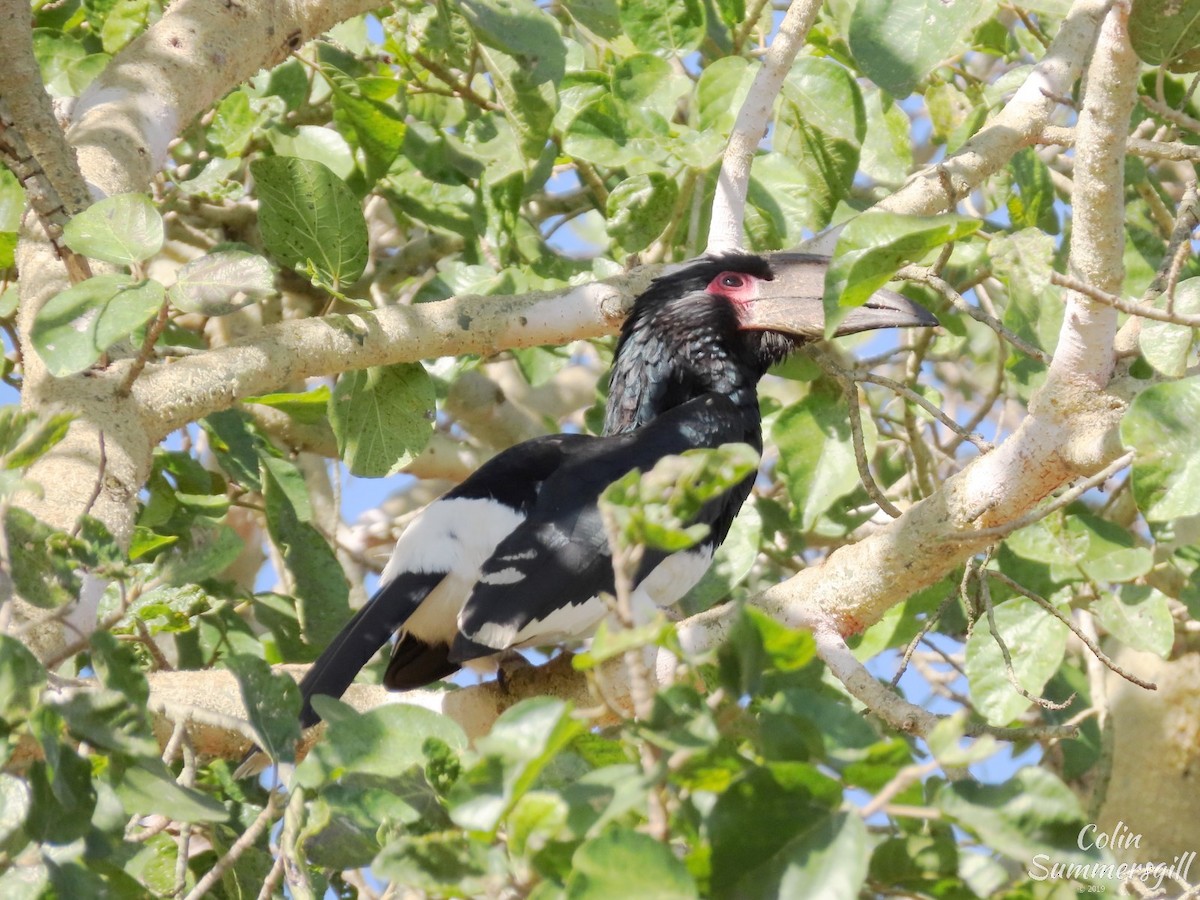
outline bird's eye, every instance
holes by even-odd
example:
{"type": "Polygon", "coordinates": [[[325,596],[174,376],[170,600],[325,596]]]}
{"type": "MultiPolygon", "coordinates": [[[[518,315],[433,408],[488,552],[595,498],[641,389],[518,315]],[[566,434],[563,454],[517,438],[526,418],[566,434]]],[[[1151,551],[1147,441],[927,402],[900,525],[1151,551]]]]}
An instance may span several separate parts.
{"type": "Polygon", "coordinates": [[[733,288],[738,288],[743,286],[744,282],[741,276],[733,274],[726,274],[721,277],[720,282],[722,286],[733,288]]]}

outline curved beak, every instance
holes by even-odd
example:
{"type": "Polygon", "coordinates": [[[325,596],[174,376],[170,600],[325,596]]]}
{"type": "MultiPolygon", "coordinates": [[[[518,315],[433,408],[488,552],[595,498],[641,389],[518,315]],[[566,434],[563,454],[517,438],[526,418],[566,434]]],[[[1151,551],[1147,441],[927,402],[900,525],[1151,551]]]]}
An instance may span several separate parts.
{"type": "MultiPolygon", "coordinates": [[[[830,257],[814,254],[782,252],[767,255],[774,277],[771,282],[761,282],[759,296],[743,309],[741,325],[746,329],[775,331],[810,339],[824,338],[825,317],[822,300],[825,274],[830,262],[830,257]]],[[[893,291],[881,289],[871,296],[863,306],[849,309],[834,329],[832,337],[884,328],[931,327],[939,324],[937,318],[922,306],[893,291]]]]}

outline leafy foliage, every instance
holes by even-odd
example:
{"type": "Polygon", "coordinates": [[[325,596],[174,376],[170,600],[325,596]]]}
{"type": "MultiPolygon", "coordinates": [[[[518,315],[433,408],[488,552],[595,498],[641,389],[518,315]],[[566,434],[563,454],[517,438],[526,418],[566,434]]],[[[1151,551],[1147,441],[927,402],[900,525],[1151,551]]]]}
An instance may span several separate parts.
{"type": "MultiPolygon", "coordinates": [[[[913,596],[850,642],[875,675],[889,678],[910,646],[929,681],[906,673],[901,688],[956,710],[923,745],[869,718],[816,656],[814,641],[743,602],[876,526],[881,513],[862,483],[842,378],[864,372],[843,349],[828,349],[837,374],[796,356],[764,384],[765,460],[743,448],[687,456],[613,486],[605,508],[627,546],[684,547],[701,535],[681,526],[714,490],[753,475],[756,487],[708,576],[682,604],[692,614],[728,598],[741,605],[720,648],[688,655],[664,619],[636,629],[605,628],[569,668],[593,685],[594,709],[544,697],[515,702],[482,737],[430,709],[395,703],[364,712],[318,697],[329,731],[271,793],[263,785],[233,781],[229,760],[207,758],[184,710],[150,705],[149,679],[168,666],[189,679],[226,668],[244,696],[255,739],[285,765],[297,756],[296,688],[267,665],[310,662],[360,603],[362,570],[379,568],[398,521],[422,503],[424,485],[382,503],[384,489],[352,480],[404,473],[450,482],[512,442],[562,428],[598,430],[596,383],[613,352],[607,340],[363,370],[253,398],[226,384],[230,404],[155,449],[132,532],[117,540],[93,517],[64,533],[22,508],[41,489],[35,464],[64,438],[70,417],[0,409],[0,887],[21,897],[186,895],[221,862],[211,896],[256,896],[283,855],[289,896],[350,896],[357,868],[431,897],[518,894],[531,897],[1044,896],[1088,882],[1039,884],[1032,859],[1085,865],[1107,856],[1079,849],[1086,791],[1111,775],[1095,719],[1025,769],[994,760],[998,742],[965,737],[969,728],[1061,724],[1096,703],[1082,651],[1061,618],[1092,619],[1106,643],[1167,657],[1188,645],[1200,614],[1195,331],[1182,323],[1143,321],[1123,373],[1121,441],[1135,454],[1130,474],[1000,541],[991,552],[913,596]],[[680,670],[636,721],[604,710],[606,671],[661,645],[679,654],[680,670]],[[9,613],[9,594],[56,618],[96,602],[102,630],[39,658],[9,613]],[[386,511],[347,526],[333,500],[344,485],[386,511]],[[966,766],[984,782],[941,776],[966,766]]],[[[0,169],[0,325],[54,374],[84,385],[102,368],[140,355],[161,363],[232,344],[251,347],[264,326],[320,316],[310,335],[374,339],[371,310],[383,305],[559,289],[614,274],[629,260],[676,262],[702,253],[723,150],[778,18],[771,4],[688,0],[409,0],[353,21],[231,91],[175,141],[154,194],[107,197],[65,225],[66,246],[109,267],[19,316],[14,265],[26,199],[18,178],[0,169]]],[[[871,338],[855,355],[903,387],[859,381],[862,453],[881,491],[901,506],[925,498],[978,451],[933,418],[936,411],[1002,440],[1044,380],[1064,316],[1058,286],[1071,231],[1070,163],[1046,146],[1022,149],[950,216],[915,217],[863,211],[926,164],[962,147],[1019,86],[1068,9],[1060,0],[1011,5],[925,0],[828,2],[786,80],[751,174],[746,246],[774,250],[848,218],[824,294],[828,326],[909,264],[932,266],[963,302],[914,284],[892,285],[937,310],[945,328],[917,339],[871,338]],[[1001,338],[963,307],[1003,323],[1001,338]]],[[[1169,272],[1174,313],[1200,313],[1200,270],[1168,246],[1186,167],[1150,155],[1127,160],[1124,295],[1151,297],[1169,272]]],[[[33,51],[52,96],[76,96],[163,11],[147,0],[34,3],[33,51]]],[[[1134,46],[1149,66],[1132,127],[1157,137],[1200,115],[1185,73],[1198,68],[1195,2],[1137,2],[1128,17],[1134,46]]],[[[9,344],[2,379],[19,387],[23,361],[9,344]]],[[[1198,138],[1185,130],[1171,152],[1190,159],[1198,138]]]]}

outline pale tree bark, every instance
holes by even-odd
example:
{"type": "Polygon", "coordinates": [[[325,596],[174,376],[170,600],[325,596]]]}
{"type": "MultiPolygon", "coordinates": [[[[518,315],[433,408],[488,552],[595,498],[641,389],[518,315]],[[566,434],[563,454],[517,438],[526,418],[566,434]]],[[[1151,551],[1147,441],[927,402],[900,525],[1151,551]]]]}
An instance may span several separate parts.
{"type": "MultiPolygon", "coordinates": [[[[950,480],[941,490],[865,541],[838,550],[826,560],[758,598],[756,603],[785,622],[814,628],[833,667],[847,680],[862,685],[864,672],[848,664],[838,648],[844,637],[877,621],[887,609],[956,568],[962,561],[997,540],[995,532],[971,533],[1012,522],[1070,479],[1097,471],[1120,455],[1114,435],[1121,407],[1091,387],[1085,391],[1071,387],[1072,373],[1061,364],[1041,396],[1048,411],[996,450],[950,480]]],[[[944,209],[958,193],[969,192],[991,174],[1001,169],[1015,151],[1034,142],[1057,103],[1053,98],[1068,93],[1082,69],[1109,3],[1081,0],[1073,8],[1055,42],[1010,103],[964,147],[938,167],[914,176],[902,190],[880,205],[892,211],[917,214],[944,209]],[[938,169],[950,171],[957,187],[949,194],[938,169]]],[[[681,624],[679,634],[685,649],[702,650],[721,640],[731,623],[728,608],[717,608],[681,624]]],[[[881,714],[899,726],[922,734],[935,720],[904,704],[874,694],[873,705],[884,703],[881,714]]],[[[447,713],[494,708],[493,687],[483,686],[456,692],[447,713]],[[478,704],[469,698],[480,693],[489,697],[478,704]]],[[[560,695],[578,697],[582,681],[567,679],[560,695]]],[[[249,356],[246,365],[257,373],[269,370],[270,366],[249,356]]],[[[1098,356],[1111,360],[1111,346],[1098,346],[1098,356]]],[[[229,683],[223,673],[211,673],[211,680],[229,683]]],[[[564,306],[577,300],[573,296],[557,301],[564,306]]],[[[1078,339],[1072,331],[1063,337],[1069,343],[1078,339]]],[[[521,695],[516,690],[500,706],[521,695]]],[[[546,693],[545,685],[537,684],[536,693],[546,693]]],[[[306,327],[322,327],[317,323],[297,323],[306,327]]],[[[750,100],[761,105],[762,96],[750,100]]]]}
{"type": "MultiPolygon", "coordinates": [[[[170,431],[248,395],[267,392],[299,378],[409,360],[566,341],[612,332],[650,272],[557,293],[509,298],[472,298],[274,325],[230,345],[169,365],[150,365],[127,396],[118,395],[127,362],[86,378],[52,379],[26,351],[26,405],[72,409],[80,416],[69,439],[31,474],[48,487],[45,499],[31,504],[46,521],[67,528],[88,505],[121,539],[129,536],[136,495],[147,474],[152,446],[170,431]]],[[[1115,429],[1124,405],[1106,391],[1114,362],[1115,312],[1071,292],[1055,362],[1022,427],[996,450],[977,460],[893,523],[757,598],[757,604],[786,623],[813,628],[823,656],[851,691],[899,728],[924,734],[933,718],[887,694],[845,652],[844,637],[877,621],[887,609],[950,572],[1071,480],[1104,470],[1121,455],[1115,429]]],[[[363,3],[221,4],[184,0],[119,56],[77,105],[69,137],[88,185],[103,193],[143,189],[161,164],[171,139],[224,92],[335,23],[371,7],[363,3]]],[[[1137,73],[1123,25],[1128,8],[1099,0],[1076,0],[1050,48],[1014,97],[960,150],[917,176],[878,206],[892,212],[927,214],[947,210],[1007,163],[1015,152],[1038,141],[1060,99],[1071,91],[1106,21],[1093,61],[1077,132],[1075,220],[1071,272],[1097,290],[1120,292],[1122,243],[1121,168],[1137,73]]],[[[517,678],[504,698],[490,685],[437,696],[437,703],[474,733],[482,732],[501,708],[530,692],[588,699],[582,679],[560,665],[553,677],[517,678]]],[[[27,233],[19,249],[22,279],[21,326],[25,334],[40,304],[66,286],[66,276],[44,240],[27,233]]],[[[224,672],[187,673],[186,704],[237,711],[232,679],[224,672]]],[[[685,648],[711,647],[728,630],[729,611],[722,607],[687,621],[678,629],[685,648]]],[[[722,232],[715,247],[741,243],[732,223],[745,200],[746,173],[732,169],[728,189],[720,192],[722,232]]],[[[759,122],[745,109],[739,119],[738,159],[752,158],[759,122]]],[[[789,40],[805,33],[816,4],[798,3],[789,40]]],[[[236,755],[246,743],[232,733],[207,745],[214,754],[236,755]]],[[[181,675],[151,675],[156,698],[177,689],[181,675]]],[[[616,696],[624,690],[617,670],[605,676],[616,696]]],[[[369,705],[380,695],[367,689],[359,701],[369,705]]],[[[763,87],[752,100],[771,109],[763,87]]]]}

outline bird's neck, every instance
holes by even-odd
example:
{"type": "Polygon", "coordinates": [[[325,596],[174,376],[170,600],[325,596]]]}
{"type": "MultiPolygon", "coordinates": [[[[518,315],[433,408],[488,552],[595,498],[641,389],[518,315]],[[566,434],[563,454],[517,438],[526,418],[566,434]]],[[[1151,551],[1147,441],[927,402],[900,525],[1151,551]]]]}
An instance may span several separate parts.
{"type": "Polygon", "coordinates": [[[685,314],[668,306],[634,317],[623,333],[611,373],[605,427],[605,434],[619,434],[635,430],[675,407],[711,392],[732,400],[743,418],[746,442],[761,450],[761,421],[756,388],[768,364],[751,351],[743,334],[717,309],[704,314],[694,299],[685,314]]]}

